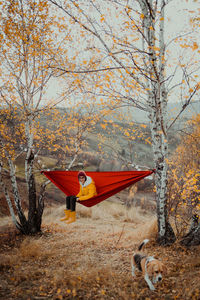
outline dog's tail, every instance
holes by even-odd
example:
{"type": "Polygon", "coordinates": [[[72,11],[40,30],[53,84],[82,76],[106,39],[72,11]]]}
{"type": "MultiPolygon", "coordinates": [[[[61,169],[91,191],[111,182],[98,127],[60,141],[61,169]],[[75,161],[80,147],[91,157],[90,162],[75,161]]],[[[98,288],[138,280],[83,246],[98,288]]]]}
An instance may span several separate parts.
{"type": "Polygon", "coordinates": [[[138,250],[141,251],[141,249],[142,249],[144,245],[146,245],[149,241],[150,240],[146,239],[139,245],[138,250]]]}

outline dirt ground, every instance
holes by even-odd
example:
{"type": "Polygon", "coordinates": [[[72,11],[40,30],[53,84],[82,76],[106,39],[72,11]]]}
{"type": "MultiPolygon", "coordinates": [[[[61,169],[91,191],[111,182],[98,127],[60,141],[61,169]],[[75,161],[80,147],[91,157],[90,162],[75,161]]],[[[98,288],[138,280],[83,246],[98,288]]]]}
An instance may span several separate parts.
{"type": "Polygon", "coordinates": [[[86,299],[166,299],[200,299],[200,255],[199,246],[188,249],[181,247],[178,242],[169,247],[160,247],[155,243],[156,229],[155,216],[135,208],[128,212],[123,206],[105,203],[101,206],[97,206],[93,209],[85,209],[78,207],[77,219],[75,223],[68,225],[59,220],[63,213],[63,207],[56,207],[48,208],[44,215],[43,220],[42,232],[35,236],[28,237],[18,234],[13,228],[9,219],[1,219],[0,244],[0,299],[86,299]],[[145,252],[158,258],[167,265],[168,271],[162,282],[156,285],[156,291],[150,291],[142,275],[138,272],[134,279],[131,274],[130,258],[133,252],[144,238],[149,238],[150,242],[145,247],[145,252]]]}

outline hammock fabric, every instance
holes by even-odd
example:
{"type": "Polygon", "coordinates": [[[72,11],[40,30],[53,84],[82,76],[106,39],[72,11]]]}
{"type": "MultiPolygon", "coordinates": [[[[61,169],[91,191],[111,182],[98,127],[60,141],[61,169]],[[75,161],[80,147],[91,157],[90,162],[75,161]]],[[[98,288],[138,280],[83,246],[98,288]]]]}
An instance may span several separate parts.
{"type": "MultiPolygon", "coordinates": [[[[150,175],[155,171],[149,170],[147,171],[126,171],[104,172],[86,172],[87,175],[91,177],[94,181],[96,186],[97,191],[97,195],[87,200],[79,201],[79,203],[87,207],[93,206],[108,198],[133,184],[142,179],[150,175]]],[[[77,195],[79,191],[80,186],[78,180],[78,171],[42,171],[43,174],[63,192],[68,196],[73,195],[77,195]]]]}

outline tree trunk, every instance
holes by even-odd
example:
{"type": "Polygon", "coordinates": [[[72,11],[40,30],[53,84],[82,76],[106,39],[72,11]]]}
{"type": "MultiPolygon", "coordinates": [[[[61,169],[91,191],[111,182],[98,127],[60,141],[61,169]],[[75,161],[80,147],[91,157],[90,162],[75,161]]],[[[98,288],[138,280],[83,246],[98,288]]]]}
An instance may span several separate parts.
{"type": "Polygon", "coordinates": [[[152,143],[154,155],[154,160],[156,172],[155,176],[156,194],[157,207],[158,229],[158,239],[159,244],[163,245],[172,244],[176,239],[175,235],[171,226],[168,220],[167,199],[167,165],[166,160],[168,152],[167,137],[164,133],[162,129],[161,123],[159,121],[160,119],[156,113],[152,119],[152,129],[151,127],[152,133],[152,143]]]}
{"type": "Polygon", "coordinates": [[[139,3],[144,16],[143,25],[143,29],[145,34],[149,52],[148,63],[145,62],[147,72],[149,75],[148,91],[150,89],[148,96],[148,103],[150,110],[150,122],[153,152],[154,156],[154,161],[156,172],[155,178],[157,207],[158,229],[158,242],[163,245],[172,244],[176,239],[176,238],[168,219],[167,200],[167,165],[166,160],[168,156],[168,143],[166,130],[167,100],[167,93],[165,85],[165,59],[164,61],[165,54],[164,31],[164,12],[165,2],[161,0],[161,16],[159,26],[159,45],[160,51],[158,57],[155,51],[156,44],[155,43],[156,39],[155,34],[155,24],[156,8],[155,8],[152,0],[148,2],[140,0],[139,3]]]}
{"type": "Polygon", "coordinates": [[[21,231],[21,229],[22,229],[20,224],[17,220],[15,215],[12,203],[7,189],[3,182],[2,177],[2,172],[3,164],[1,160],[0,162],[0,185],[5,196],[10,212],[12,220],[14,224],[19,231],[21,231]]]}
{"type": "MultiPolygon", "coordinates": [[[[10,171],[10,177],[12,189],[12,194],[13,192],[15,206],[17,210],[18,218],[19,216],[20,226],[20,230],[21,232],[26,234],[26,233],[28,229],[28,224],[21,205],[21,200],[18,188],[16,176],[15,171],[15,167],[12,160],[10,156],[8,154],[8,160],[10,171]]],[[[16,228],[19,229],[19,227],[16,228]]],[[[8,199],[7,200],[8,202],[8,199]]]]}
{"type": "Polygon", "coordinates": [[[47,183],[43,184],[41,188],[40,194],[37,202],[37,196],[35,180],[33,171],[34,155],[33,151],[29,151],[29,156],[27,160],[27,175],[26,177],[28,181],[27,183],[28,191],[29,208],[28,215],[28,221],[26,218],[22,210],[20,194],[19,194],[17,182],[15,171],[15,167],[11,158],[9,157],[8,161],[10,169],[10,177],[13,195],[14,197],[14,202],[18,215],[19,221],[17,221],[9,194],[3,182],[2,177],[2,163],[0,160],[0,184],[1,186],[7,201],[12,218],[14,224],[19,231],[23,234],[29,235],[30,234],[34,234],[41,231],[42,216],[44,207],[44,198],[45,190],[47,183]]]}
{"type": "Polygon", "coordinates": [[[180,243],[185,246],[195,246],[200,245],[200,228],[199,217],[196,215],[195,214],[192,218],[192,221],[191,226],[189,231],[183,238],[180,243]]]}
{"type": "Polygon", "coordinates": [[[43,184],[42,183],[40,194],[38,197],[38,201],[37,216],[36,222],[37,230],[39,231],[41,230],[42,218],[44,207],[44,199],[46,187],[47,185],[50,181],[49,180],[47,181],[43,184]]]}
{"type": "Polygon", "coordinates": [[[43,201],[45,186],[44,189],[40,195],[37,203],[37,196],[35,179],[33,171],[34,155],[33,151],[31,151],[27,161],[28,165],[28,193],[29,203],[28,222],[29,234],[33,234],[38,232],[41,231],[42,215],[43,213],[44,203],[43,201]]]}
{"type": "Polygon", "coordinates": [[[37,223],[37,215],[36,198],[36,191],[34,175],[32,173],[29,178],[29,188],[28,186],[29,192],[28,199],[29,197],[29,203],[28,220],[29,232],[31,233],[35,233],[41,230],[38,228],[37,223]]]}

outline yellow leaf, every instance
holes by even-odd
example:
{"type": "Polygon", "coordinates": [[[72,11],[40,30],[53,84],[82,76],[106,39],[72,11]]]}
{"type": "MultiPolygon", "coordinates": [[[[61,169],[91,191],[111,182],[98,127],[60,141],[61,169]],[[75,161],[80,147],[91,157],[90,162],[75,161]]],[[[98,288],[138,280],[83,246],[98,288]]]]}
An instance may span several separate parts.
{"type": "Polygon", "coordinates": [[[198,44],[195,42],[194,41],[192,49],[193,51],[197,49],[198,49],[198,44]]]}
{"type": "Polygon", "coordinates": [[[200,88],[200,83],[197,83],[196,88],[196,90],[199,90],[200,88]]]}
{"type": "Polygon", "coordinates": [[[103,22],[105,20],[104,15],[102,15],[100,21],[103,22]]]}

